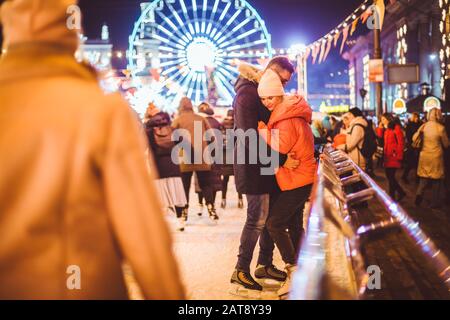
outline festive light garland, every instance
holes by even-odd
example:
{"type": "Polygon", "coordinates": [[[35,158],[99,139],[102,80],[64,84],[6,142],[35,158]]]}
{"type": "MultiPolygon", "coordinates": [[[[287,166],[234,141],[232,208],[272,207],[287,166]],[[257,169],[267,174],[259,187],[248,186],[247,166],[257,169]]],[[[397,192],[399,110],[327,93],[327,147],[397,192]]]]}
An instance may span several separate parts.
{"type": "Polygon", "coordinates": [[[441,82],[440,80],[441,89],[444,89],[445,80],[447,75],[447,68],[448,60],[450,57],[450,4],[448,0],[439,0],[439,6],[442,11],[440,25],[440,30],[442,34],[442,47],[439,53],[439,57],[441,66],[441,82]]]}
{"type": "MultiPolygon", "coordinates": [[[[366,0],[356,9],[342,22],[325,35],[307,46],[304,55],[305,61],[311,56],[314,65],[318,57],[318,62],[321,63],[325,61],[333,45],[335,48],[338,43],[339,39],[341,39],[340,53],[342,54],[344,47],[349,36],[352,36],[354,32],[355,32],[360,21],[364,24],[368,21],[369,17],[373,15],[372,10],[373,6],[369,5],[370,0],[366,0]]],[[[378,12],[379,16],[380,28],[383,22],[385,9],[384,2],[383,0],[374,0],[373,4],[378,12]]]]}

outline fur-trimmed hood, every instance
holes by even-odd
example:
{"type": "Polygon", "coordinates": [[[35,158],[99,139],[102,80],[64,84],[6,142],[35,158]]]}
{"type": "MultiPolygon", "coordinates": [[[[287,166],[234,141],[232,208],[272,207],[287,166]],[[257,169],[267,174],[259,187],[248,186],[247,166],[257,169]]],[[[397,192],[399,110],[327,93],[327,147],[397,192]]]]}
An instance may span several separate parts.
{"type": "Polygon", "coordinates": [[[244,63],[239,66],[238,70],[239,72],[239,76],[235,85],[235,90],[236,92],[242,88],[243,87],[249,85],[257,87],[258,84],[263,74],[263,70],[260,69],[250,64],[249,64],[244,63]]]}
{"type": "Polygon", "coordinates": [[[241,77],[245,79],[255,83],[259,83],[260,80],[264,72],[264,71],[255,66],[249,64],[244,63],[240,65],[238,69],[240,76],[241,77]]]}

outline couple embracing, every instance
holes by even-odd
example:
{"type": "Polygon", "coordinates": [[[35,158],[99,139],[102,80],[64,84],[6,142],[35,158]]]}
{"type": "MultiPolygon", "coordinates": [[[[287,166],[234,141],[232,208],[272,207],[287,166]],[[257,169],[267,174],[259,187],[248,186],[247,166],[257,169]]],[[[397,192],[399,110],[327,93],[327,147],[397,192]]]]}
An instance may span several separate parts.
{"type": "MultiPolygon", "coordinates": [[[[316,162],[314,156],[314,139],[310,125],[312,118],[312,110],[301,96],[286,96],[284,88],[294,74],[294,67],[286,57],[276,57],[270,61],[266,69],[262,72],[249,65],[241,65],[239,78],[235,86],[236,96],[233,105],[235,116],[235,129],[241,129],[246,132],[254,130],[259,132],[258,138],[264,140],[273,160],[277,158],[279,166],[271,175],[263,174],[264,165],[247,163],[234,165],[236,185],[238,192],[246,195],[248,204],[247,211],[247,219],[242,232],[237,265],[231,279],[234,287],[232,293],[245,296],[258,297],[264,288],[260,285],[267,280],[274,280],[282,283],[278,293],[280,297],[286,296],[289,292],[291,278],[296,269],[298,255],[303,229],[303,209],[310,195],[316,171],[316,162]],[[278,269],[273,265],[273,251],[276,245],[285,263],[285,272],[278,269]],[[258,239],[260,248],[255,275],[259,283],[251,276],[250,266],[258,239]]],[[[251,149],[248,141],[238,141],[235,148],[242,148],[238,143],[243,143],[247,154],[251,149]]]]}

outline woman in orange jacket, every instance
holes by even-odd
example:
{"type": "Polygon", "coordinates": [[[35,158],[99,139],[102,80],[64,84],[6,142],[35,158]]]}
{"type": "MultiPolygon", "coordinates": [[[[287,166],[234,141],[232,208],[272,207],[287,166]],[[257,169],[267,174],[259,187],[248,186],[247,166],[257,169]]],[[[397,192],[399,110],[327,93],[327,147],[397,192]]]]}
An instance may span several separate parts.
{"type": "Polygon", "coordinates": [[[303,211],[305,204],[310,195],[315,176],[317,166],[314,156],[314,137],[310,125],[312,117],[312,110],[304,99],[299,96],[285,96],[283,87],[279,77],[273,70],[267,70],[260,81],[258,92],[263,103],[272,113],[267,126],[262,121],[259,125],[259,133],[273,149],[281,153],[295,153],[300,165],[295,169],[279,168],[275,175],[281,191],[278,195],[271,195],[271,206],[268,220],[266,226],[270,234],[278,248],[286,265],[288,277],[286,282],[278,292],[281,297],[289,292],[290,281],[292,273],[296,270],[297,258],[302,231],[303,211]]]}

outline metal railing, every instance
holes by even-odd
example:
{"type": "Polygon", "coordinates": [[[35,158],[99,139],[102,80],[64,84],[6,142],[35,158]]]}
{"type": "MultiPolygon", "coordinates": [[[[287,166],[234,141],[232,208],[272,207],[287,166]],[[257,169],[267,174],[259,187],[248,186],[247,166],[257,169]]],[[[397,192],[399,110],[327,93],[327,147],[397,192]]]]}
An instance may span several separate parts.
{"type": "Polygon", "coordinates": [[[385,230],[394,227],[402,229],[405,233],[420,249],[450,291],[450,264],[448,258],[438,249],[430,238],[420,229],[419,224],[414,221],[401,206],[388,196],[384,190],[378,185],[342,151],[326,147],[321,157],[317,174],[317,179],[312,192],[310,209],[304,213],[309,214],[307,226],[299,257],[298,270],[294,276],[291,290],[290,299],[307,300],[330,299],[332,294],[327,287],[327,282],[329,277],[326,266],[327,245],[326,240],[328,235],[325,231],[325,223],[332,223],[347,240],[350,250],[344,249],[351,262],[356,290],[354,294],[346,298],[359,299],[364,294],[367,286],[368,277],[361,252],[363,245],[362,237],[376,231],[385,230]],[[348,207],[374,198],[379,201],[390,216],[387,220],[353,229],[348,207]],[[346,194],[345,187],[363,183],[366,188],[350,194],[346,194]],[[332,195],[326,198],[326,194],[332,195]]]}

